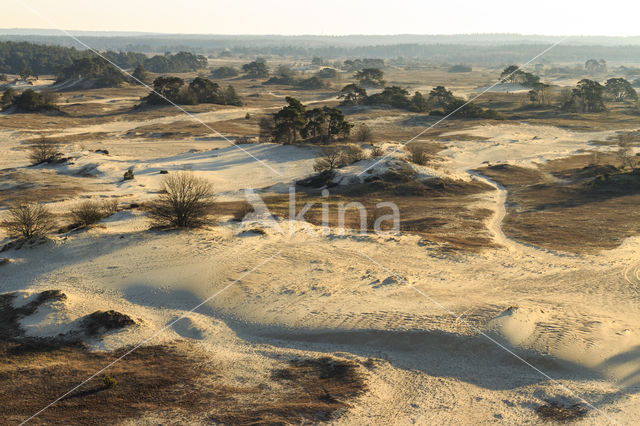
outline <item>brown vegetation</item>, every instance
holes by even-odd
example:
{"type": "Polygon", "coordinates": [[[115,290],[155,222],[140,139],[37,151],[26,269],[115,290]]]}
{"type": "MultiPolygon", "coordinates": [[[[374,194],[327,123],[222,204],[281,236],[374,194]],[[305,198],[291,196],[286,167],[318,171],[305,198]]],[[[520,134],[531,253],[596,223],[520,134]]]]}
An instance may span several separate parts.
{"type": "Polygon", "coordinates": [[[0,222],[0,226],[4,228],[11,236],[18,237],[27,238],[43,236],[52,230],[55,225],[55,219],[46,206],[35,203],[21,203],[9,207],[8,218],[0,222]]]}
{"type": "Polygon", "coordinates": [[[203,225],[211,210],[212,205],[211,200],[213,196],[213,187],[209,182],[188,172],[179,172],[166,176],[163,181],[163,193],[149,206],[149,214],[155,226],[197,227],[203,225]]]}
{"type": "Polygon", "coordinates": [[[640,234],[640,212],[637,207],[640,202],[640,175],[636,176],[633,171],[625,171],[618,168],[621,164],[615,154],[602,155],[598,157],[599,164],[593,164],[594,155],[586,154],[552,161],[543,167],[531,169],[507,165],[496,165],[482,168],[478,171],[505,186],[508,191],[507,214],[503,226],[505,233],[518,240],[544,248],[580,253],[615,248],[627,237],[640,234]]]}

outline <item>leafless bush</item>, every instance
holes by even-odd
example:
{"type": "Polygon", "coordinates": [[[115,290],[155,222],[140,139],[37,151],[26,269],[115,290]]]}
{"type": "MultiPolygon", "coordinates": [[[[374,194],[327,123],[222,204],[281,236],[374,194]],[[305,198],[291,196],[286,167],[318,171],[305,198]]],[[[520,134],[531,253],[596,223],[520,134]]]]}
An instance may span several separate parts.
{"type": "Polygon", "coordinates": [[[373,146],[370,152],[370,154],[371,158],[375,158],[380,157],[384,155],[384,152],[381,147],[376,145],[377,146],[373,146]]]}
{"type": "Polygon", "coordinates": [[[60,158],[62,154],[59,150],[59,144],[43,137],[39,140],[28,147],[29,158],[35,166],[36,165],[44,163],[52,162],[60,158]]]}
{"type": "Polygon", "coordinates": [[[371,131],[370,127],[365,124],[361,124],[356,131],[354,136],[356,141],[363,142],[367,142],[372,140],[373,136],[372,129],[371,131]]]}
{"type": "Polygon", "coordinates": [[[46,235],[55,225],[55,221],[53,216],[45,205],[34,203],[15,204],[9,208],[8,215],[9,217],[0,223],[1,226],[12,236],[27,238],[46,235]]]}
{"type": "Polygon", "coordinates": [[[94,224],[103,219],[117,212],[118,210],[118,204],[117,200],[105,200],[101,202],[99,201],[87,200],[75,206],[70,212],[70,214],[75,224],[83,226],[94,224]]]}
{"type": "Polygon", "coordinates": [[[74,222],[82,226],[87,226],[96,223],[103,218],[103,215],[100,203],[93,201],[85,201],[73,207],[70,213],[72,218],[74,222]]]}
{"type": "Polygon", "coordinates": [[[319,173],[335,169],[344,165],[344,155],[342,149],[335,147],[329,147],[322,149],[320,153],[322,155],[316,161],[314,165],[314,170],[319,173]]]}
{"type": "Polygon", "coordinates": [[[118,206],[119,204],[117,199],[109,199],[107,200],[103,200],[101,204],[102,204],[102,209],[105,216],[106,217],[110,216],[118,212],[119,211],[118,206]]]}
{"type": "Polygon", "coordinates": [[[163,181],[163,193],[150,205],[149,214],[155,226],[197,227],[203,225],[206,218],[209,214],[212,206],[213,187],[207,180],[194,176],[191,172],[182,171],[175,174],[166,176],[163,181]]]}
{"type": "Polygon", "coordinates": [[[351,164],[364,159],[365,157],[364,151],[358,146],[354,144],[349,144],[346,149],[344,153],[344,158],[346,163],[351,164]]]}
{"type": "Polygon", "coordinates": [[[429,154],[426,148],[420,145],[416,144],[410,144],[405,147],[409,153],[409,160],[414,163],[420,165],[426,165],[430,158],[429,154]]]}

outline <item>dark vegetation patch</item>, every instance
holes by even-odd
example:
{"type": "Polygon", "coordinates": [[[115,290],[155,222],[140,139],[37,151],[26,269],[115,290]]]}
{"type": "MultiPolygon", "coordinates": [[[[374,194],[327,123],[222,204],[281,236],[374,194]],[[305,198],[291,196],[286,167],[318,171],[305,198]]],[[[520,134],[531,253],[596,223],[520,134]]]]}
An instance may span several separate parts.
{"type": "MultiPolygon", "coordinates": [[[[333,186],[328,197],[321,197],[319,186],[326,180],[328,176],[318,175],[305,181],[310,187],[303,187],[299,184],[296,196],[296,214],[300,212],[307,203],[312,203],[311,207],[303,217],[314,225],[322,225],[323,218],[322,203],[329,203],[329,226],[337,228],[340,222],[339,211],[341,207],[353,202],[359,202],[367,209],[366,228],[371,231],[376,220],[382,216],[392,214],[391,208],[385,207],[376,207],[379,202],[393,202],[398,206],[400,213],[400,231],[424,236],[425,245],[448,251],[479,251],[484,248],[493,246],[493,241],[485,226],[485,222],[491,214],[490,210],[473,207],[477,200],[476,196],[493,188],[481,182],[467,182],[436,178],[420,180],[410,168],[400,167],[389,171],[383,176],[373,177],[367,182],[358,184],[333,186]]],[[[289,218],[289,194],[280,194],[262,197],[270,211],[278,217],[289,218]]],[[[345,209],[344,225],[346,229],[361,230],[361,215],[355,208],[345,209]]],[[[242,208],[242,202],[219,202],[216,209],[219,215],[227,215],[234,214],[242,208]]],[[[389,230],[393,224],[391,220],[382,222],[382,230],[389,230]]]]}
{"type": "Polygon", "coordinates": [[[106,311],[97,311],[85,317],[81,324],[88,335],[95,336],[101,332],[124,328],[136,324],[128,315],[112,310],[106,311]]]}
{"type": "Polygon", "coordinates": [[[0,294],[0,340],[14,338],[19,336],[23,333],[18,324],[19,319],[33,314],[42,305],[48,302],[62,301],[66,300],[67,296],[59,290],[46,290],[34,297],[32,301],[20,307],[14,307],[13,302],[15,298],[15,294],[10,293],[4,294],[0,294]]]}
{"type": "MultiPolygon", "coordinates": [[[[119,424],[127,420],[137,420],[147,414],[166,417],[169,422],[183,422],[187,419],[195,423],[217,422],[227,424],[282,424],[324,421],[338,417],[349,405],[349,401],[365,391],[365,382],[356,364],[327,357],[293,361],[276,368],[268,382],[242,386],[229,385],[212,365],[219,365],[216,360],[193,354],[203,353],[188,342],[177,341],[165,346],[142,346],[77,389],[75,387],[128,352],[129,346],[110,352],[90,352],[80,340],[61,336],[46,339],[25,337],[19,326],[19,319],[34,314],[44,303],[63,302],[68,297],[59,290],[47,290],[32,296],[31,301],[20,307],[14,307],[15,293],[0,294],[0,401],[0,418],[7,424],[18,424],[64,395],[62,399],[32,419],[34,424],[119,424]]],[[[80,323],[87,334],[93,335],[134,324],[129,316],[113,311],[98,311],[84,318],[80,323]]]]}
{"type": "Polygon", "coordinates": [[[224,410],[209,417],[215,423],[248,425],[253,424],[302,424],[333,420],[349,407],[348,401],[366,392],[366,384],[364,378],[356,364],[348,361],[338,360],[326,357],[315,359],[291,360],[286,367],[272,371],[272,380],[284,386],[284,394],[266,401],[247,407],[235,407],[229,410],[224,410]]]}
{"type": "Polygon", "coordinates": [[[498,165],[483,167],[478,171],[501,184],[508,190],[507,213],[503,226],[504,231],[509,235],[524,242],[549,249],[580,253],[616,248],[626,238],[640,233],[640,169],[622,169],[615,154],[586,154],[553,161],[539,167],[530,169],[508,165],[498,165]]]}
{"type": "MultiPolygon", "coordinates": [[[[225,392],[221,389],[209,390],[192,384],[199,375],[210,370],[205,363],[200,364],[189,354],[171,347],[151,346],[139,348],[109,369],[108,373],[118,384],[110,387],[105,384],[103,375],[99,375],[43,412],[34,420],[34,424],[117,424],[127,419],[134,419],[148,412],[168,412],[173,415],[201,412],[207,409],[209,400],[215,401],[215,394],[225,392]]],[[[111,352],[90,352],[79,345],[52,346],[34,345],[33,350],[25,350],[21,343],[0,340],[0,357],[5,361],[0,364],[0,396],[3,402],[0,406],[0,417],[9,424],[23,421],[122,355],[126,350],[111,352]]]]}
{"type": "Polygon", "coordinates": [[[580,404],[575,404],[568,406],[562,405],[556,402],[552,402],[540,406],[535,410],[539,417],[545,421],[550,421],[561,422],[561,423],[574,421],[583,417],[587,414],[587,410],[580,404]]]}

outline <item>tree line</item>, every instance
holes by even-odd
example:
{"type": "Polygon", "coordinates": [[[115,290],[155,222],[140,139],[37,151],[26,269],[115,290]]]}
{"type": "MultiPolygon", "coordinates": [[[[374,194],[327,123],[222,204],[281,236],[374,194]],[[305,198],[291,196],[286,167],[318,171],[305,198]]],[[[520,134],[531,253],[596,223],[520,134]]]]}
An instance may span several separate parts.
{"type": "Polygon", "coordinates": [[[397,108],[415,112],[430,112],[430,115],[447,115],[455,111],[457,116],[468,118],[479,118],[502,119],[501,115],[493,110],[483,108],[474,103],[455,96],[443,86],[435,86],[427,96],[417,91],[412,95],[405,89],[399,86],[385,86],[381,92],[370,95],[369,96],[363,84],[373,87],[380,87],[384,85],[383,72],[377,69],[365,69],[354,74],[359,83],[351,83],[342,88],[338,95],[342,106],[369,105],[387,105],[397,108]]]}
{"type": "MultiPolygon", "coordinates": [[[[22,42],[0,42],[0,73],[19,74],[27,69],[31,70],[33,75],[52,74],[58,74],[64,69],[73,65],[76,60],[96,57],[95,53],[88,51],[83,51],[70,47],[55,46],[22,42]]],[[[182,51],[175,54],[156,55],[149,57],[141,53],[105,51],[102,55],[122,68],[132,69],[139,65],[152,72],[161,73],[195,71],[207,67],[207,60],[204,56],[182,51]]]]}

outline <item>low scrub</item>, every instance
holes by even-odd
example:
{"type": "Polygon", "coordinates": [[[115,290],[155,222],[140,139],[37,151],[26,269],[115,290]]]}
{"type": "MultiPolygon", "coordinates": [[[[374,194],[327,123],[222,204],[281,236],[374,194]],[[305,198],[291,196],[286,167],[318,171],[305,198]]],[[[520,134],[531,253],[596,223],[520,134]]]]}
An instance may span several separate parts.
{"type": "Polygon", "coordinates": [[[94,224],[103,219],[117,212],[118,210],[118,204],[117,200],[106,200],[101,202],[99,201],[87,200],[75,206],[70,212],[70,214],[75,224],[79,226],[88,226],[94,224]]]}
{"type": "Polygon", "coordinates": [[[405,147],[409,153],[409,160],[414,163],[420,165],[426,165],[430,160],[430,156],[428,150],[424,147],[420,145],[414,144],[409,144],[405,147]]]}
{"type": "Polygon", "coordinates": [[[178,172],[178,173],[166,176],[163,181],[163,193],[149,206],[149,215],[154,226],[171,226],[192,228],[202,226],[212,210],[213,187],[207,180],[199,178],[188,172],[178,172]]]}
{"type": "Polygon", "coordinates": [[[27,151],[30,159],[33,165],[37,165],[45,163],[51,163],[57,161],[61,158],[62,154],[59,148],[60,144],[45,138],[42,138],[28,146],[27,151]]]}
{"type": "Polygon", "coordinates": [[[10,236],[26,238],[38,237],[46,235],[55,225],[55,220],[53,216],[46,206],[36,203],[23,203],[9,207],[8,218],[0,222],[0,226],[6,230],[10,236]]]}

